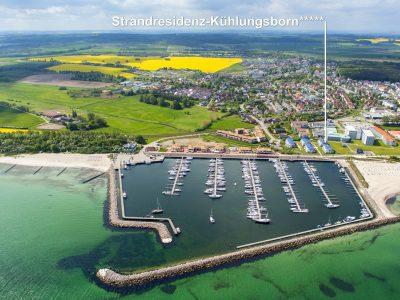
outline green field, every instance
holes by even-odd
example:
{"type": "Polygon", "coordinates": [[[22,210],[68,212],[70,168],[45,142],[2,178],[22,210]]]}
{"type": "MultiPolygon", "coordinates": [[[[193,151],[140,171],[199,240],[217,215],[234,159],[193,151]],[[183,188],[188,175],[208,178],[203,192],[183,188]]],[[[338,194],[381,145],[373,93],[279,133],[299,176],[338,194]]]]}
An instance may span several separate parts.
{"type": "Polygon", "coordinates": [[[0,106],[0,127],[8,126],[12,127],[33,129],[38,125],[45,121],[39,117],[8,107],[0,106]]]}
{"type": "Polygon", "coordinates": [[[400,147],[399,145],[394,147],[384,145],[380,140],[376,140],[375,145],[371,146],[364,145],[360,140],[355,140],[350,143],[348,143],[348,147],[343,147],[341,142],[329,141],[329,143],[336,152],[336,154],[356,154],[356,149],[359,148],[364,150],[365,151],[370,151],[374,153],[376,155],[400,155],[400,147]]]}
{"type": "Polygon", "coordinates": [[[68,95],[66,91],[60,91],[57,87],[26,84],[0,84],[0,101],[6,101],[10,102],[10,99],[19,101],[17,105],[25,105],[37,112],[48,110],[55,110],[70,113],[73,108],[82,114],[93,112],[98,115],[105,118],[109,126],[100,130],[110,132],[117,131],[129,134],[156,135],[181,134],[190,133],[203,126],[207,123],[220,117],[220,113],[208,111],[207,109],[197,106],[181,110],[175,110],[146,104],[139,101],[139,96],[125,97],[114,99],[88,98],[73,98],[68,95]]]}
{"type": "Polygon", "coordinates": [[[231,130],[237,128],[254,128],[254,125],[249,123],[243,122],[240,117],[236,115],[231,115],[233,116],[228,116],[217,121],[213,122],[213,124],[205,131],[212,132],[218,130],[231,130]]]}

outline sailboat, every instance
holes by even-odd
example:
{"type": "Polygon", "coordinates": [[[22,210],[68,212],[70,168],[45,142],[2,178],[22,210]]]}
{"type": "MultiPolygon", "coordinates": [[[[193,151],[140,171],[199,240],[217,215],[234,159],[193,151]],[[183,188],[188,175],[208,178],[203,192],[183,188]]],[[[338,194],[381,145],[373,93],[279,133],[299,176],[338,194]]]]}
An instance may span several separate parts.
{"type": "Polygon", "coordinates": [[[161,206],[159,202],[159,200],[157,197],[157,209],[152,210],[152,214],[159,214],[163,213],[163,208],[162,210],[161,206]]]}
{"type": "Polygon", "coordinates": [[[211,224],[215,223],[215,219],[214,219],[212,210],[211,209],[210,218],[209,216],[210,223],[213,223],[211,224]]]}

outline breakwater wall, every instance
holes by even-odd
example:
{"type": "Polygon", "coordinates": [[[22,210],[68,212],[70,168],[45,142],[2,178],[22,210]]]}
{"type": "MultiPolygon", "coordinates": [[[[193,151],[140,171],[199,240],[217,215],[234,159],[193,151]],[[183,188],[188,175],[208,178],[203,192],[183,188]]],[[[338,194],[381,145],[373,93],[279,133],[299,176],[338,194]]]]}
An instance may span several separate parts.
{"type": "MultiPolygon", "coordinates": [[[[108,216],[110,225],[115,227],[122,228],[148,229],[155,231],[158,235],[160,239],[163,244],[167,244],[172,242],[172,236],[165,224],[157,222],[124,220],[119,217],[117,201],[118,201],[118,191],[116,179],[116,172],[111,168],[108,173],[109,175],[109,182],[108,199],[109,203],[108,208],[108,216]]],[[[120,200],[123,201],[123,199],[120,200]]]]}
{"type": "Polygon", "coordinates": [[[139,273],[127,274],[121,274],[109,269],[99,269],[96,274],[99,281],[106,285],[115,287],[134,286],[146,285],[155,282],[192,274],[201,271],[207,270],[224,265],[242,261],[260,256],[271,255],[283,251],[295,249],[299,248],[305,245],[319,242],[323,240],[330,239],[362,231],[374,229],[386,225],[396,223],[400,221],[400,217],[383,219],[377,219],[363,223],[347,225],[342,227],[324,231],[311,235],[298,237],[291,239],[246,249],[198,260],[186,262],[154,270],[147,271],[139,273]]]}

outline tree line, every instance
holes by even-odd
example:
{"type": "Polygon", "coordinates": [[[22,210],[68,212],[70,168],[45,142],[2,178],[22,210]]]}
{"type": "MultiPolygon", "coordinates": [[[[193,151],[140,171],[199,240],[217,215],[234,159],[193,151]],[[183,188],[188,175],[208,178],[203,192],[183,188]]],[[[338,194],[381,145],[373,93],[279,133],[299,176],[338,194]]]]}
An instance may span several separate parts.
{"type": "Polygon", "coordinates": [[[157,105],[161,107],[166,107],[177,110],[180,110],[184,108],[188,108],[194,105],[194,101],[193,101],[186,97],[178,98],[180,97],[170,97],[167,99],[162,96],[163,95],[157,94],[159,95],[151,94],[143,94],[141,95],[140,96],[139,101],[145,103],[153,105],[157,105]]]}
{"type": "Polygon", "coordinates": [[[123,145],[135,138],[118,133],[108,133],[84,131],[34,131],[20,133],[4,133],[0,134],[0,153],[11,155],[25,153],[37,153],[41,152],[50,153],[68,152],[73,153],[82,153],[86,154],[95,153],[116,153],[124,151],[123,145]]]}

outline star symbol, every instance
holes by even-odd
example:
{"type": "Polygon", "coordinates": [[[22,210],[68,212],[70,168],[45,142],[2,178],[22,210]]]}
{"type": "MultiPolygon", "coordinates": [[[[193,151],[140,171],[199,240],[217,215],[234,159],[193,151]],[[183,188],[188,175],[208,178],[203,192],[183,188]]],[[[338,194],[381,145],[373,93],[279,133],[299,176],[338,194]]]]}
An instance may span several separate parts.
{"type": "Polygon", "coordinates": [[[315,16],[314,19],[316,21],[318,21],[318,16],[315,16]]]}
{"type": "Polygon", "coordinates": [[[324,20],[323,16],[320,16],[320,21],[323,21],[324,20]]]}
{"type": "Polygon", "coordinates": [[[300,16],[300,19],[298,20],[302,21],[303,20],[303,16],[300,16]]]}
{"type": "Polygon", "coordinates": [[[308,21],[308,17],[306,15],[304,19],[306,21],[308,21]]]}

